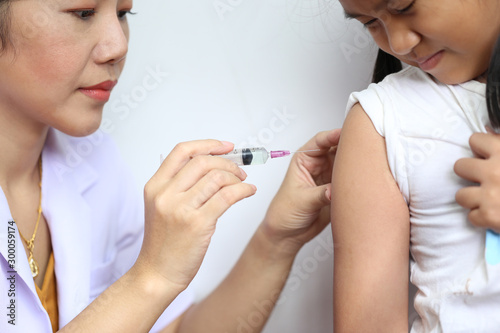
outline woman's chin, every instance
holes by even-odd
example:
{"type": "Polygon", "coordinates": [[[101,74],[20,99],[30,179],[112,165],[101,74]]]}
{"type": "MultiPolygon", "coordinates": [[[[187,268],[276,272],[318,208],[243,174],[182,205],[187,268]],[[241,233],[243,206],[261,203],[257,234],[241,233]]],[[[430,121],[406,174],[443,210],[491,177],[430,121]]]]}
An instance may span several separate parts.
{"type": "Polygon", "coordinates": [[[68,135],[75,137],[82,137],[90,135],[94,133],[99,129],[101,121],[101,119],[98,121],[89,122],[85,123],[83,122],[79,124],[75,124],[74,126],[54,127],[60,131],[68,135]]]}

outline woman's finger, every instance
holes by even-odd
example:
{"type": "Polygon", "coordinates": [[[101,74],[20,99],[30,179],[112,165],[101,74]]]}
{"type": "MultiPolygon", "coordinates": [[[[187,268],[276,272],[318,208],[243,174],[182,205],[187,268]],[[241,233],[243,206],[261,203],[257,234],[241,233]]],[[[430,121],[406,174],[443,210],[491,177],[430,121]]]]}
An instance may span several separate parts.
{"type": "Polygon", "coordinates": [[[467,187],[463,188],[458,191],[457,192],[455,198],[458,204],[465,208],[470,209],[474,209],[480,206],[480,194],[481,188],[478,186],[470,186],[472,187],[467,187]]]}
{"type": "Polygon", "coordinates": [[[205,214],[209,216],[213,216],[220,217],[226,210],[237,202],[243,199],[253,195],[256,193],[256,187],[253,185],[245,183],[240,183],[231,185],[222,188],[205,203],[200,209],[200,213],[205,214]]]}
{"type": "Polygon", "coordinates": [[[187,191],[186,194],[189,198],[189,205],[195,209],[198,209],[223,188],[232,185],[241,183],[242,180],[233,174],[233,173],[222,170],[211,170],[198,182],[187,191]]]}
{"type": "Polygon", "coordinates": [[[314,187],[308,189],[304,189],[304,194],[308,197],[305,199],[309,201],[309,205],[308,210],[313,211],[319,210],[325,206],[329,205],[331,202],[331,183],[323,185],[314,187]]]}
{"type": "Polygon", "coordinates": [[[326,151],[333,147],[337,145],[339,140],[340,136],[341,129],[333,129],[335,130],[319,132],[304,145],[299,149],[300,151],[305,150],[312,150],[321,149],[318,151],[313,151],[305,153],[306,154],[313,157],[320,156],[324,155],[326,151]]]}
{"type": "Polygon", "coordinates": [[[233,149],[234,145],[228,142],[215,140],[198,140],[181,143],[176,145],[169,155],[165,159],[160,167],[153,177],[165,181],[172,178],[193,158],[200,155],[215,155],[228,153],[233,149]]]}
{"type": "Polygon", "coordinates": [[[172,190],[176,192],[182,192],[186,191],[192,187],[213,170],[218,169],[226,172],[231,173],[237,177],[242,181],[247,177],[246,173],[233,162],[223,158],[215,156],[196,156],[189,161],[171,180],[169,185],[172,190]]]}

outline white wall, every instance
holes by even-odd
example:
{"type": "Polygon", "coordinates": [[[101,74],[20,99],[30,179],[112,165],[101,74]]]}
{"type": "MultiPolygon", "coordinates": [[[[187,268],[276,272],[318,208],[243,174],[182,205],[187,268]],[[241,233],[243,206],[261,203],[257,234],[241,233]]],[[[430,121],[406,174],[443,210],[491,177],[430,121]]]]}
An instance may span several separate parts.
{"type": "MultiPolygon", "coordinates": [[[[341,126],[347,99],[350,92],[364,88],[369,82],[375,49],[360,24],[345,22],[341,8],[336,0],[136,0],[134,9],[139,14],[130,18],[131,40],[126,69],[105,110],[103,128],[114,136],[135,176],[140,190],[159,165],[160,154],[166,154],[180,141],[205,138],[214,138],[231,141],[238,145],[256,143],[269,149],[296,149],[317,132],[341,126]]],[[[329,228],[300,252],[281,300],[264,332],[304,333],[309,332],[332,332],[332,296],[333,254],[328,252],[332,246],[329,228]]],[[[232,207],[219,221],[216,233],[200,271],[191,285],[198,298],[204,297],[220,282],[233,265],[262,218],[285,173],[289,159],[270,160],[265,166],[247,167],[248,181],[258,187],[257,195],[232,207]]],[[[258,309],[250,318],[241,318],[241,332],[247,331],[242,327],[259,318],[258,309]]]]}

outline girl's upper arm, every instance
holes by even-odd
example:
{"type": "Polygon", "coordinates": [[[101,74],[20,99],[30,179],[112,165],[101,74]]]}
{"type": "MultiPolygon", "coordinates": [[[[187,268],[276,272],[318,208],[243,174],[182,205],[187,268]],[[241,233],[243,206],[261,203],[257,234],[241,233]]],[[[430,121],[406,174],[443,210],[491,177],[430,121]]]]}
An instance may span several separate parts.
{"type": "Polygon", "coordinates": [[[335,332],[408,332],[408,288],[409,234],[410,228],[408,208],[391,173],[388,165],[384,138],[378,134],[361,106],[356,103],[345,120],[333,170],[332,191],[332,226],[335,250],[334,255],[334,320],[335,332]]]}

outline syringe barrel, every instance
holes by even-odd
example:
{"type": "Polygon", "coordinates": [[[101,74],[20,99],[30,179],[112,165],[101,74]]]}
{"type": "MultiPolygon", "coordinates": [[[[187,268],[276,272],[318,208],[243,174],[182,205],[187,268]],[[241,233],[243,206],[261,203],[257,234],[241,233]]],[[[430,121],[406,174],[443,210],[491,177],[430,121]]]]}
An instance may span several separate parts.
{"type": "Polygon", "coordinates": [[[261,147],[257,147],[255,148],[247,148],[235,149],[231,152],[223,155],[219,155],[219,156],[230,160],[241,166],[246,165],[255,165],[262,164],[266,163],[269,157],[269,152],[265,148],[261,147]]]}

